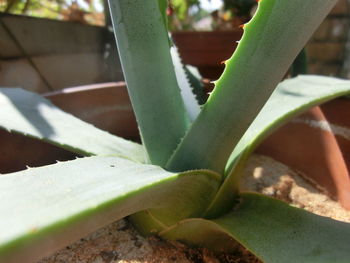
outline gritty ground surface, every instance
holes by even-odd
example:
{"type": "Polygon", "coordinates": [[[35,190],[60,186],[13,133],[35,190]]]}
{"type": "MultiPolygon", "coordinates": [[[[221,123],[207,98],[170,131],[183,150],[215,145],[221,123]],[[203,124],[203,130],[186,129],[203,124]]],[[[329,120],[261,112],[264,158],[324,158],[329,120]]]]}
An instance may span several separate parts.
{"type": "MultiPolygon", "coordinates": [[[[171,244],[154,238],[146,239],[137,234],[130,224],[125,220],[120,220],[105,227],[76,242],[52,255],[39,261],[38,263],[132,263],[155,263],[160,262],[168,263],[172,262],[187,263],[260,263],[257,259],[243,248],[233,254],[223,254],[214,256],[213,254],[205,249],[190,249],[180,244],[175,243],[171,244]]],[[[331,217],[335,219],[350,222],[350,212],[343,209],[340,206],[307,182],[295,172],[284,165],[264,156],[253,155],[250,159],[245,172],[244,180],[242,180],[242,187],[247,190],[252,191],[256,191],[288,202],[295,206],[305,209],[317,214],[331,217]]]]}
{"type": "Polygon", "coordinates": [[[325,194],[307,181],[298,173],[292,170],[286,166],[268,157],[259,155],[255,155],[250,158],[249,163],[246,168],[244,177],[241,181],[241,188],[251,191],[259,192],[287,202],[297,207],[302,208],[319,215],[330,217],[337,220],[348,222],[350,222],[350,211],[345,210],[336,202],[332,200],[325,194]]]}

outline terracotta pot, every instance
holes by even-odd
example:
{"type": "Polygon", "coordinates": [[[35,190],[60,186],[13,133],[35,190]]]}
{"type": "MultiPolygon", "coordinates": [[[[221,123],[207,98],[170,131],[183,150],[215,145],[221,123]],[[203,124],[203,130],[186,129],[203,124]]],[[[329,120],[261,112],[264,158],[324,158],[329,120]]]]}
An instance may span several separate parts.
{"type": "Polygon", "coordinates": [[[315,107],[306,113],[294,119],[279,129],[266,139],[256,151],[258,153],[267,155],[299,171],[318,185],[325,189],[328,193],[342,204],[345,208],[350,209],[350,179],[349,175],[350,167],[350,119],[348,114],[350,107],[350,99],[340,98],[325,104],[320,107],[315,107]]]}
{"type": "Polygon", "coordinates": [[[13,172],[26,169],[27,166],[32,167],[36,167],[54,163],[58,160],[62,161],[67,160],[74,159],[76,155],[44,142],[20,135],[12,133],[8,133],[7,131],[1,129],[0,132],[0,174],[13,172]]]}
{"type": "MultiPolygon", "coordinates": [[[[45,97],[52,101],[55,105],[79,118],[91,123],[100,128],[109,132],[125,138],[138,140],[139,136],[137,126],[125,85],[122,81],[118,83],[108,83],[76,87],[64,89],[60,91],[44,94],[45,97]]],[[[7,173],[25,169],[27,165],[31,167],[35,167],[54,163],[58,160],[65,160],[74,159],[76,155],[44,142],[16,134],[11,134],[0,129],[0,173],[7,173]]]]}
{"type": "Polygon", "coordinates": [[[184,63],[197,67],[202,76],[211,80],[215,80],[219,78],[224,68],[222,62],[230,58],[237,45],[237,41],[242,37],[243,30],[239,28],[237,30],[231,31],[194,32],[188,32],[184,31],[172,33],[172,36],[178,48],[180,54],[184,63]]]}
{"type": "Polygon", "coordinates": [[[60,91],[47,93],[43,95],[50,100],[54,104],[58,107],[89,123],[93,123],[96,127],[122,137],[133,140],[138,140],[139,136],[138,130],[135,118],[127,91],[126,86],[124,82],[109,83],[97,84],[68,88],[60,91]]]}
{"type": "MultiPolygon", "coordinates": [[[[350,181],[349,177],[350,165],[350,119],[347,115],[350,104],[350,99],[338,99],[325,104],[321,107],[316,107],[285,125],[265,140],[256,152],[270,156],[303,173],[325,189],[346,208],[350,209],[350,181]]],[[[114,134],[131,139],[138,139],[138,132],[135,119],[124,83],[106,83],[65,89],[58,92],[43,94],[60,108],[80,118],[114,134]]],[[[19,135],[0,130],[0,174],[25,169],[26,165],[33,167],[53,163],[57,160],[67,160],[75,158],[74,154],[43,142],[19,135]]]]}

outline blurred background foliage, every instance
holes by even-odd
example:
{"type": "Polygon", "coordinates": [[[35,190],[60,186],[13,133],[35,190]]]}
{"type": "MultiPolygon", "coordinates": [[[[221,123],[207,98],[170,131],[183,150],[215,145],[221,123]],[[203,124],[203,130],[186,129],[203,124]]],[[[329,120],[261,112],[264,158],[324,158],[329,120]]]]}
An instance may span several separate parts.
{"type": "Polygon", "coordinates": [[[257,0],[168,0],[169,2],[168,12],[169,22],[169,27],[171,31],[177,31],[190,30],[201,31],[224,30],[236,30],[240,25],[249,22],[257,4],[257,0]]]}
{"type": "Polygon", "coordinates": [[[101,26],[105,26],[104,5],[104,0],[0,0],[0,12],[37,17],[54,19],[77,22],[101,26]]]}
{"type": "MultiPolygon", "coordinates": [[[[168,10],[169,24],[170,31],[185,30],[230,30],[249,20],[252,7],[256,4],[256,0],[168,0],[169,6],[168,10]]],[[[105,18],[106,13],[109,20],[108,12],[104,11],[104,6],[107,6],[107,0],[0,0],[0,12],[44,18],[48,18],[94,25],[103,26],[110,23],[105,18]]]]}

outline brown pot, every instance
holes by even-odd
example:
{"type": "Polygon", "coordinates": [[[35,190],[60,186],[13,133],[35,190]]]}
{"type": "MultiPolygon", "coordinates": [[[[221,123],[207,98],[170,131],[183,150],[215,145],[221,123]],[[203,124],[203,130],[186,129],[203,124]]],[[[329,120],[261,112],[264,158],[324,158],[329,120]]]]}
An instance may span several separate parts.
{"type": "MultiPolygon", "coordinates": [[[[316,107],[285,125],[265,140],[256,152],[270,156],[303,173],[323,187],[345,207],[350,209],[350,182],[349,178],[350,164],[350,120],[347,115],[350,104],[350,99],[338,99],[320,106],[316,107]],[[324,124],[328,120],[334,133],[326,129],[324,124]]],[[[106,83],[65,89],[61,91],[45,94],[45,96],[62,109],[80,118],[114,134],[131,139],[138,139],[138,132],[135,119],[124,83],[106,83]]],[[[57,160],[66,160],[75,158],[74,154],[51,145],[37,140],[0,130],[0,174],[25,169],[26,165],[33,167],[53,163],[57,160]]]]}
{"type": "Polygon", "coordinates": [[[93,123],[96,127],[127,139],[138,140],[139,136],[137,125],[126,87],[125,82],[112,82],[110,83],[106,83],[89,85],[69,88],[54,92],[44,94],[45,97],[58,107],[89,123],[93,123]]]}
{"type": "MultiPolygon", "coordinates": [[[[113,134],[126,138],[138,140],[139,136],[136,122],[124,82],[108,83],[91,85],[69,88],[43,95],[55,104],[55,105],[79,118],[113,134]]],[[[65,160],[74,159],[76,155],[44,142],[16,134],[12,134],[0,129],[0,173],[7,173],[25,169],[27,165],[31,167],[35,167],[54,163],[58,160],[65,160]]]]}
{"type": "Polygon", "coordinates": [[[341,203],[345,208],[350,209],[350,180],[349,176],[350,166],[350,121],[348,113],[350,106],[350,99],[340,98],[325,104],[320,107],[315,107],[306,113],[294,119],[275,132],[264,141],[256,151],[258,153],[267,155],[299,171],[327,191],[333,197],[341,203]]]}
{"type": "Polygon", "coordinates": [[[197,67],[203,78],[207,78],[211,80],[217,80],[220,76],[224,68],[222,62],[230,58],[234,51],[237,45],[237,41],[239,41],[243,33],[242,29],[238,28],[237,30],[227,31],[193,32],[182,31],[173,33],[172,36],[182,58],[183,63],[197,67]]]}

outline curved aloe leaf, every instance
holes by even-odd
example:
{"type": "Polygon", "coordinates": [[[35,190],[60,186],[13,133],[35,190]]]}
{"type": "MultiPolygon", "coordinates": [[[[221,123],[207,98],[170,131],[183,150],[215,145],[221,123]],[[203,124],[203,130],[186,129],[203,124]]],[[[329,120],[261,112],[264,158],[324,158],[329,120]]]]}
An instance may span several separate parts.
{"type": "Polygon", "coordinates": [[[215,220],[195,219],[184,220],[161,234],[165,238],[181,240],[191,244],[207,246],[220,251],[229,247],[221,247],[223,239],[231,243],[229,248],[234,249],[235,239],[258,257],[265,263],[311,263],[327,263],[331,262],[344,263],[349,262],[350,256],[349,246],[350,242],[350,224],[315,215],[304,210],[292,207],[281,201],[263,195],[251,193],[245,193],[241,195],[240,202],[234,210],[220,218],[215,220]]]}
{"type": "Polygon", "coordinates": [[[185,65],[182,64],[181,58],[175,45],[173,45],[170,50],[177,80],[179,84],[181,95],[185,105],[185,107],[189,115],[190,121],[194,121],[198,115],[200,111],[200,107],[196,97],[191,86],[189,79],[189,72],[188,70],[186,71],[185,65]]]}
{"type": "Polygon", "coordinates": [[[299,114],[315,106],[337,97],[350,93],[350,81],[328,77],[314,76],[299,76],[299,77],[281,82],[278,87],[239,142],[232,153],[226,168],[226,178],[217,195],[213,202],[209,207],[207,217],[216,217],[231,208],[230,206],[237,195],[238,191],[238,181],[248,157],[263,140],[280,126],[299,114]]]}
{"type": "Polygon", "coordinates": [[[118,157],[89,157],[71,161],[0,176],[0,197],[2,201],[0,205],[0,262],[5,263],[31,262],[48,253],[52,252],[105,225],[123,217],[138,211],[151,208],[160,210],[166,208],[176,215],[179,220],[191,216],[201,215],[213,193],[217,190],[219,182],[216,176],[207,171],[195,171],[179,174],[170,173],[156,166],[138,164],[118,157]]]}
{"type": "Polygon", "coordinates": [[[192,87],[192,93],[194,94],[198,104],[201,105],[202,105],[206,102],[207,98],[206,92],[204,89],[204,85],[201,81],[202,78],[197,68],[193,66],[189,65],[185,65],[184,68],[186,74],[191,87],[192,87]]]}
{"type": "Polygon", "coordinates": [[[224,73],[216,83],[213,91],[198,117],[167,164],[168,169],[176,171],[204,168],[222,173],[228,158],[233,149],[265,103],[297,55],[314,31],[337,1],[337,0],[263,0],[259,2],[259,6],[256,14],[250,22],[244,26],[244,34],[236,50],[231,58],[225,62],[226,66],[224,73]]]}
{"type": "Polygon", "coordinates": [[[151,163],[162,166],[164,166],[185,133],[190,123],[189,118],[184,106],[176,78],[170,54],[168,37],[160,11],[158,1],[131,0],[133,1],[109,1],[112,18],[122,66],[131,100],[141,133],[142,139],[149,156],[151,163]]]}
{"type": "Polygon", "coordinates": [[[45,141],[70,151],[76,153],[86,156],[95,155],[112,155],[119,156],[139,162],[144,162],[144,151],[142,146],[110,134],[76,118],[70,114],[64,112],[55,106],[48,100],[34,93],[22,89],[14,88],[0,88],[0,127],[9,131],[14,132],[45,141]]]}
{"type": "MultiPolygon", "coordinates": [[[[145,236],[154,235],[164,230],[170,226],[180,221],[185,218],[202,217],[206,211],[208,203],[214,198],[219,186],[222,181],[220,175],[214,172],[207,170],[196,170],[203,175],[207,175],[214,179],[213,180],[212,188],[207,192],[203,191],[200,198],[205,199],[207,203],[201,203],[202,201],[200,199],[198,204],[204,210],[200,211],[195,209],[191,209],[192,213],[190,215],[186,212],[184,216],[183,211],[188,211],[188,205],[185,199],[182,204],[180,199],[181,199],[184,192],[190,191],[191,188],[199,188],[202,182],[198,182],[194,180],[187,182],[190,184],[187,186],[184,185],[184,189],[183,189],[175,194],[181,196],[178,203],[173,202],[174,208],[169,208],[173,206],[161,208],[153,208],[142,211],[132,215],[130,218],[131,221],[135,227],[141,234],[145,236]]],[[[191,201],[196,203],[195,199],[191,201]]]]}

